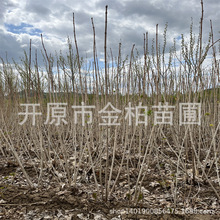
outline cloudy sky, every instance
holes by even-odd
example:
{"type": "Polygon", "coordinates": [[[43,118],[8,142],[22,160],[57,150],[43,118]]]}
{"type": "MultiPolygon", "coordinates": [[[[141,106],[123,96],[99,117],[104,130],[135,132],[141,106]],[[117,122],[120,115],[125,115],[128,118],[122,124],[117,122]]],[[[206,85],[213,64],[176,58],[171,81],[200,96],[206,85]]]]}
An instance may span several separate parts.
{"type": "MultiPolygon", "coordinates": [[[[201,12],[200,0],[108,0],[85,0],[11,0],[0,0],[0,57],[5,58],[7,52],[8,58],[12,58],[18,61],[23,55],[23,51],[28,49],[30,39],[32,39],[32,50],[41,51],[42,48],[39,34],[43,34],[45,45],[49,52],[53,53],[62,50],[64,54],[67,49],[67,36],[73,39],[72,18],[73,11],[75,16],[77,40],[81,56],[90,58],[92,56],[93,36],[91,21],[92,16],[95,24],[98,54],[101,59],[103,57],[104,45],[104,29],[105,5],[108,5],[108,49],[112,49],[114,56],[117,56],[119,42],[122,43],[122,54],[129,56],[133,43],[141,55],[143,52],[143,33],[148,32],[150,40],[155,37],[156,24],[159,24],[159,37],[163,42],[163,31],[166,23],[168,23],[167,38],[168,47],[171,46],[174,38],[180,41],[181,34],[188,35],[192,17],[193,19],[195,34],[199,29],[199,23],[201,12]]],[[[214,32],[214,39],[220,38],[220,4],[219,0],[204,0],[204,42],[210,31],[210,19],[212,20],[214,32]]]]}

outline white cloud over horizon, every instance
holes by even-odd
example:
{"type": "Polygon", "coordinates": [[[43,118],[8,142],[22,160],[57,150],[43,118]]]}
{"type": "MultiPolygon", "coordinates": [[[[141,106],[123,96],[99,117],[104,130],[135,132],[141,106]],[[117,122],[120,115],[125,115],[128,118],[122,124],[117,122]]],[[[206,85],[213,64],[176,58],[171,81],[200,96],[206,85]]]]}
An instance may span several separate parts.
{"type": "MultiPolygon", "coordinates": [[[[173,38],[179,38],[181,34],[188,35],[191,22],[191,18],[193,18],[194,28],[195,33],[198,33],[201,10],[200,0],[184,0],[180,1],[174,0],[169,0],[165,1],[161,0],[138,0],[134,1],[128,0],[113,0],[109,1],[105,0],[78,1],[74,0],[40,0],[36,1],[26,0],[1,0],[2,4],[0,11],[0,57],[5,57],[6,51],[8,57],[18,61],[23,54],[23,50],[28,50],[30,38],[34,49],[42,50],[40,34],[43,34],[45,46],[50,53],[59,52],[61,49],[64,53],[68,49],[67,42],[68,35],[73,40],[72,13],[74,12],[75,17],[77,40],[81,56],[90,58],[92,56],[93,36],[91,21],[92,16],[95,24],[98,56],[102,59],[104,48],[104,31],[105,5],[108,5],[108,54],[111,48],[114,56],[117,56],[119,42],[122,42],[122,52],[124,56],[129,56],[133,43],[141,55],[143,52],[143,33],[149,32],[149,45],[151,45],[151,41],[155,36],[156,24],[159,24],[159,36],[162,43],[163,41],[163,33],[166,22],[168,23],[167,38],[167,47],[172,46],[173,38]]],[[[205,42],[208,38],[210,30],[210,19],[212,20],[214,32],[214,39],[220,38],[219,34],[220,26],[220,7],[219,0],[204,0],[204,26],[203,30],[205,42]]]]}

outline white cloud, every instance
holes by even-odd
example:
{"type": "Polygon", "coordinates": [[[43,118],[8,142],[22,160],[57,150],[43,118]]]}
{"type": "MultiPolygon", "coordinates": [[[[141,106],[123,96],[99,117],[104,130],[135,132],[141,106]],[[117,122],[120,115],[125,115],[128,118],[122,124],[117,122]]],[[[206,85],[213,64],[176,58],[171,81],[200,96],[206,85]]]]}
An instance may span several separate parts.
{"type": "MultiPolygon", "coordinates": [[[[184,0],[180,1],[174,0],[153,0],[149,1],[141,0],[134,1],[130,0],[97,0],[87,1],[65,0],[61,1],[55,0],[40,0],[36,1],[26,0],[2,0],[2,6],[0,9],[0,56],[4,57],[6,50],[12,58],[19,59],[23,49],[28,49],[29,41],[31,37],[34,48],[42,49],[40,37],[40,33],[36,32],[37,36],[31,36],[31,31],[38,30],[42,31],[46,48],[50,53],[61,50],[67,50],[67,35],[73,37],[72,20],[72,13],[74,12],[75,16],[78,46],[82,56],[92,56],[93,36],[91,20],[93,16],[96,30],[97,49],[101,58],[103,56],[104,44],[104,27],[105,5],[108,4],[108,48],[111,48],[115,56],[117,56],[118,50],[118,43],[122,41],[122,50],[124,55],[129,55],[133,44],[135,44],[140,53],[143,53],[143,33],[148,31],[149,35],[149,43],[151,44],[152,38],[155,38],[155,25],[159,23],[159,34],[161,42],[163,42],[163,28],[168,21],[167,42],[169,48],[172,45],[174,36],[176,38],[182,34],[189,35],[189,28],[192,16],[194,20],[195,31],[198,32],[199,28],[199,21],[201,12],[199,0],[184,0]],[[12,33],[12,30],[6,28],[5,24],[20,25],[23,23],[30,25],[29,30],[27,26],[25,33],[12,33]]],[[[207,40],[208,34],[210,30],[209,21],[212,18],[215,37],[215,39],[219,38],[219,34],[220,26],[219,22],[220,16],[220,9],[219,0],[211,0],[209,1],[204,1],[204,41],[207,40]]]]}

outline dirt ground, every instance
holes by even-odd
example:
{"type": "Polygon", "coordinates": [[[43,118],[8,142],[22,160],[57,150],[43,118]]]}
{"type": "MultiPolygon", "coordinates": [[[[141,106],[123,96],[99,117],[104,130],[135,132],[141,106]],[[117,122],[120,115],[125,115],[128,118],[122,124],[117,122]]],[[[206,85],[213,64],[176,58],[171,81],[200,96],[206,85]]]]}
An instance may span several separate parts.
{"type": "MultiPolygon", "coordinates": [[[[178,208],[175,211],[169,207],[172,202],[168,194],[170,186],[168,181],[166,187],[160,184],[160,177],[152,173],[146,177],[143,186],[149,195],[144,196],[144,199],[135,207],[130,203],[128,198],[122,196],[119,192],[106,203],[102,201],[98,201],[92,193],[93,188],[91,183],[92,179],[84,182],[80,185],[72,186],[61,185],[51,179],[44,182],[48,182],[40,187],[32,189],[28,186],[18,165],[14,160],[7,161],[1,160],[0,165],[0,219],[40,219],[97,219],[111,219],[115,220],[120,219],[158,219],[162,220],[169,219],[220,219],[220,211],[218,201],[214,201],[215,195],[213,191],[207,183],[200,186],[201,193],[196,197],[192,198],[191,204],[194,203],[194,207],[184,209],[178,208]],[[175,212],[174,214],[170,212],[175,212]]],[[[35,179],[37,172],[33,167],[26,165],[25,169],[31,178],[35,179]]],[[[182,186],[182,192],[179,192],[183,199],[183,191],[196,190],[197,187],[191,187],[188,185],[189,190],[182,186]]],[[[216,189],[220,193],[220,188],[215,184],[216,189]]]]}

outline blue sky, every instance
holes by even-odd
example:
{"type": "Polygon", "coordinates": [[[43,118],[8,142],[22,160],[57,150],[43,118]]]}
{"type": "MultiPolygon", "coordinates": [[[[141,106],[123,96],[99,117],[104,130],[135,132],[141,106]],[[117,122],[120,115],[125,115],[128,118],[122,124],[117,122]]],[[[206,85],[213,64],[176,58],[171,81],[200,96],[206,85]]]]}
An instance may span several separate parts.
{"type": "Polygon", "coordinates": [[[42,32],[43,31],[39,29],[34,27],[33,25],[25,23],[22,22],[20,25],[6,24],[4,24],[5,27],[7,31],[15,34],[19,34],[17,35],[24,33],[29,34],[31,36],[39,36],[42,32]]]}

